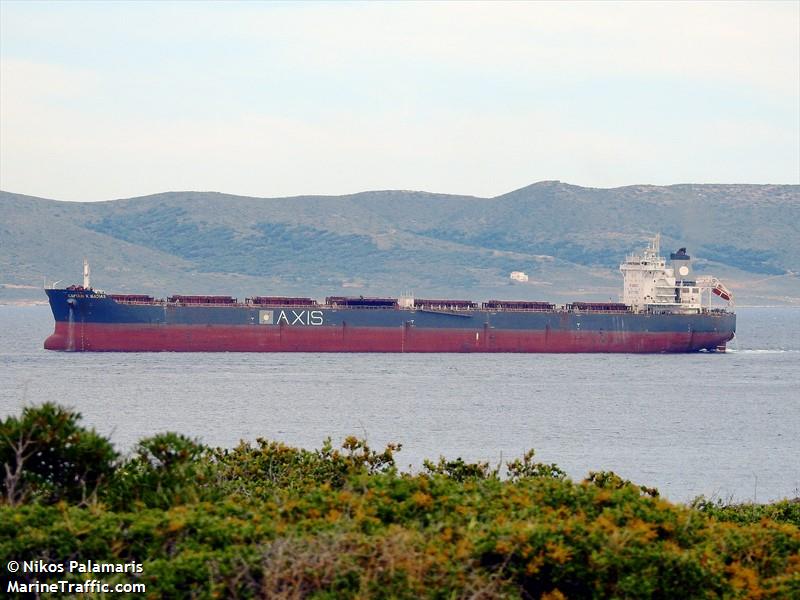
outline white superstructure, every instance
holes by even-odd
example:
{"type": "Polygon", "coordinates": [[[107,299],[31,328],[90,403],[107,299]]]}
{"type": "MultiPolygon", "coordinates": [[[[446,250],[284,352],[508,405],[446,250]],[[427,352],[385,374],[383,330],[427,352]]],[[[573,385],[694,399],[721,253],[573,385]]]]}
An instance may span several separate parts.
{"type": "Polygon", "coordinates": [[[691,259],[684,247],[670,255],[670,263],[660,253],[660,235],[656,235],[642,253],[628,255],[620,267],[624,279],[623,302],[631,307],[636,312],[665,312],[698,313],[711,308],[713,293],[732,305],[733,295],[717,278],[709,276],[695,277],[692,270],[691,259]]]}

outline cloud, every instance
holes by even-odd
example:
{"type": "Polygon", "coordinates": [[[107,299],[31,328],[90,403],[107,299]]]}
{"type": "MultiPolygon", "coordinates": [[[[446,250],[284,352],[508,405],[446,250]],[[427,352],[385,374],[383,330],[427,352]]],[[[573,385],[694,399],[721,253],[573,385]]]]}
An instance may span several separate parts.
{"type": "Polygon", "coordinates": [[[688,181],[797,182],[800,177],[800,5],[793,3],[476,3],[106,4],[4,5],[0,67],[0,188],[64,199],[95,200],[175,189],[207,189],[266,196],[352,192],[375,188],[410,188],[491,196],[545,178],[597,186],[688,181]]]}
{"type": "MultiPolygon", "coordinates": [[[[397,188],[493,196],[541,179],[559,179],[580,184],[610,186],[639,182],[674,183],[664,173],[664,164],[684,176],[679,180],[703,181],[725,170],[724,158],[740,150],[743,130],[734,123],[712,123],[702,130],[677,129],[672,136],[655,142],[646,135],[589,126],[572,127],[566,114],[531,111],[523,116],[460,111],[425,119],[409,119],[403,114],[364,115],[357,112],[337,112],[337,118],[314,123],[303,119],[247,113],[202,120],[195,118],[156,118],[113,114],[95,115],[57,106],[40,113],[33,103],[21,109],[19,122],[28,123],[24,130],[13,127],[2,136],[12,151],[3,149],[4,161],[4,188],[61,199],[96,200],[181,189],[215,190],[257,196],[351,193],[370,189],[397,188]],[[702,143],[703,152],[714,151],[718,157],[704,161],[692,143],[707,136],[717,138],[731,147],[702,143]],[[687,172],[686,161],[695,169],[687,172]]],[[[761,144],[773,142],[775,132],[763,128],[761,144]]],[[[786,164],[772,164],[775,174],[786,164]]]]}
{"type": "Polygon", "coordinates": [[[800,6],[796,3],[702,2],[685,3],[663,2],[546,2],[524,3],[472,2],[468,3],[325,4],[312,7],[282,6],[266,11],[252,5],[244,13],[211,11],[193,22],[194,35],[212,35],[207,25],[212,22],[216,37],[232,36],[271,41],[284,48],[283,58],[300,67],[355,69],[369,62],[420,62],[430,66],[537,74],[627,75],[655,77],[664,75],[728,81],[796,94],[800,59],[800,6]]]}
{"type": "Polygon", "coordinates": [[[583,75],[673,76],[718,79],[798,94],[797,81],[800,68],[800,4],[793,2],[543,2],[385,3],[232,3],[145,2],[104,5],[77,3],[54,10],[46,3],[32,12],[6,6],[5,37],[61,40],[61,48],[94,53],[98,61],[104,54],[141,57],[151,61],[158,52],[167,63],[172,59],[223,60],[235,69],[237,62],[247,67],[260,58],[286,60],[293,68],[358,70],[372,65],[408,63],[453,69],[481,69],[522,74],[576,73],[583,75]],[[226,48],[240,53],[231,57],[226,48]]]}

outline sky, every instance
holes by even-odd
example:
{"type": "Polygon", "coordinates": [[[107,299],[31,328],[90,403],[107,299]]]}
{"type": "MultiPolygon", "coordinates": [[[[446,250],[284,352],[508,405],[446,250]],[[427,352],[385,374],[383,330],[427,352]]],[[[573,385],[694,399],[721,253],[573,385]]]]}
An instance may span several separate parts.
{"type": "Polygon", "coordinates": [[[267,197],[399,189],[492,197],[546,179],[593,187],[688,183],[800,183],[800,2],[584,2],[488,3],[32,2],[0,1],[0,190],[62,200],[95,201],[180,190],[199,190],[267,197]]]}

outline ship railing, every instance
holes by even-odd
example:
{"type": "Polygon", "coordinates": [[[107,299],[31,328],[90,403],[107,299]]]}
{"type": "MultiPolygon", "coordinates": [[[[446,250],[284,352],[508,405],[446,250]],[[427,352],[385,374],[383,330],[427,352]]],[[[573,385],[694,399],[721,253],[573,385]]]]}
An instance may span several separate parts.
{"type": "Polygon", "coordinates": [[[684,310],[674,310],[652,309],[642,311],[643,313],[657,315],[676,315],[683,316],[687,315],[708,314],[720,315],[723,314],[734,314],[733,312],[724,308],[690,307],[681,307],[681,305],[674,305],[678,308],[684,310]]]}
{"type": "Polygon", "coordinates": [[[438,311],[461,312],[472,312],[484,310],[477,306],[463,306],[441,305],[433,305],[426,304],[420,305],[408,308],[412,310],[431,310],[438,311]]]}
{"type": "Polygon", "coordinates": [[[189,307],[216,307],[225,308],[249,306],[241,302],[224,304],[222,303],[215,303],[175,302],[165,301],[164,304],[172,306],[189,307]]]}
{"type": "MultiPolygon", "coordinates": [[[[205,307],[247,307],[251,308],[259,306],[257,305],[251,305],[240,302],[232,303],[208,303],[186,302],[179,302],[169,301],[165,299],[155,299],[148,301],[113,299],[117,304],[126,305],[144,305],[148,306],[159,305],[166,305],[186,307],[192,307],[196,306],[205,307]]],[[[283,308],[290,308],[289,305],[283,308]]]]}
{"type": "Polygon", "coordinates": [[[479,310],[486,312],[493,312],[491,313],[500,312],[511,312],[534,313],[550,313],[559,311],[559,307],[547,308],[511,308],[505,307],[489,308],[485,307],[479,310]]]}
{"type": "Polygon", "coordinates": [[[112,298],[115,303],[125,305],[143,305],[147,306],[158,305],[166,304],[166,300],[162,299],[142,300],[127,300],[112,298]]]}
{"type": "Polygon", "coordinates": [[[316,305],[317,308],[332,309],[367,310],[383,310],[387,309],[408,311],[429,310],[444,310],[452,312],[538,312],[546,313],[557,312],[560,310],[557,306],[550,308],[488,308],[477,306],[473,307],[469,307],[445,305],[424,305],[411,307],[389,306],[356,306],[333,304],[316,305]]]}
{"type": "Polygon", "coordinates": [[[574,309],[564,308],[555,312],[561,312],[575,314],[610,314],[621,315],[630,314],[633,312],[630,308],[626,310],[596,310],[578,309],[574,309]]]}
{"type": "Polygon", "coordinates": [[[337,309],[358,310],[395,310],[400,307],[396,305],[392,306],[364,306],[358,305],[336,304],[321,304],[314,307],[317,308],[321,308],[339,310],[337,309]]]}
{"type": "Polygon", "coordinates": [[[510,308],[492,309],[481,309],[486,312],[511,312],[534,313],[554,313],[587,314],[629,314],[634,311],[629,307],[625,310],[619,309],[588,309],[570,308],[563,306],[555,306],[551,309],[542,308],[530,309],[514,309],[510,308]]]}

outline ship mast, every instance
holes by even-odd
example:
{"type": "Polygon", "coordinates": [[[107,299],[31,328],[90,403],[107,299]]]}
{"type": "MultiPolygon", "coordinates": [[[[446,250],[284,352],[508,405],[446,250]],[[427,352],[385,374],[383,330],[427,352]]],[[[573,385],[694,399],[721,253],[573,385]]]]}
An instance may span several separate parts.
{"type": "Polygon", "coordinates": [[[83,263],[83,288],[88,289],[91,287],[90,282],[90,269],[88,261],[85,257],[83,263]]]}

